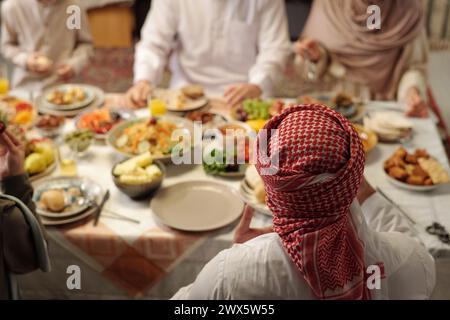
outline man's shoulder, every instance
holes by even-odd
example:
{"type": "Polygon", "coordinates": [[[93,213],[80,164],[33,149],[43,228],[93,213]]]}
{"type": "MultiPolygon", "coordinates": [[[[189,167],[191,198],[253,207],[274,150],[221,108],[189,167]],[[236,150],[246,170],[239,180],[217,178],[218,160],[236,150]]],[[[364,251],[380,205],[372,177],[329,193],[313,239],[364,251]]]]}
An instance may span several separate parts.
{"type": "Polygon", "coordinates": [[[255,238],[243,244],[237,244],[227,250],[225,257],[228,265],[235,264],[249,264],[247,265],[263,264],[267,263],[280,265],[286,263],[286,254],[282,246],[281,238],[275,233],[268,233],[255,238]]]}

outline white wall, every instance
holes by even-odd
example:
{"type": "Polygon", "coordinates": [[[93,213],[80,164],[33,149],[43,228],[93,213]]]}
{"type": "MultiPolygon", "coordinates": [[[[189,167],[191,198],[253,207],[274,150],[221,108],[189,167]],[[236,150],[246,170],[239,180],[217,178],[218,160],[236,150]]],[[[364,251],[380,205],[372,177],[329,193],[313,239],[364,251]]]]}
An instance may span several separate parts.
{"type": "Polygon", "coordinates": [[[430,85],[432,89],[437,102],[440,107],[444,117],[445,117],[447,125],[450,129],[450,51],[436,51],[431,53],[430,57],[429,72],[429,77],[430,85]]]}

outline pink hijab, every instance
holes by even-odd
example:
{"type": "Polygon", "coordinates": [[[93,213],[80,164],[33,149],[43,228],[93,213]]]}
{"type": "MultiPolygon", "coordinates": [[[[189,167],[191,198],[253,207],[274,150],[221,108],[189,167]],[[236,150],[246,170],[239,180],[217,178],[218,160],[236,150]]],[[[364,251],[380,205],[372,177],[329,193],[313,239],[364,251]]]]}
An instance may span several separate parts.
{"type": "Polygon", "coordinates": [[[418,36],[423,28],[423,9],[421,0],[315,0],[309,17],[302,35],[315,39],[322,43],[334,58],[346,68],[346,77],[350,80],[367,85],[377,99],[394,99],[398,84],[406,67],[406,58],[404,52],[404,47],[418,36]],[[366,9],[373,4],[378,5],[381,10],[381,30],[370,30],[367,26],[367,20],[369,16],[366,9]]]}

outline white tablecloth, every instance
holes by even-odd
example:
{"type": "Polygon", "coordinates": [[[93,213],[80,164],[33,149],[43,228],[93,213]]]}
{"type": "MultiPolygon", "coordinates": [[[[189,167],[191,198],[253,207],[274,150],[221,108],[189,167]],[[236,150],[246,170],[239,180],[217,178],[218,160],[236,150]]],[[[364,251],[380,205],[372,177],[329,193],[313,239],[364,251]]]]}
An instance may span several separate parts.
{"type": "MultiPolygon", "coordinates": [[[[77,247],[64,240],[58,232],[50,230],[51,242],[51,256],[54,268],[51,274],[36,273],[22,277],[20,282],[23,296],[29,298],[70,298],[128,298],[127,292],[107,279],[102,272],[103,268],[98,262],[92,259],[77,247]],[[82,290],[68,290],[66,286],[66,267],[72,264],[80,266],[82,273],[82,290]]],[[[410,214],[417,223],[421,238],[427,247],[440,261],[439,265],[443,272],[438,272],[439,296],[450,298],[450,278],[447,271],[450,264],[450,246],[443,244],[433,237],[426,234],[424,228],[437,220],[450,231],[450,187],[443,187],[435,191],[427,193],[410,192],[395,188],[386,181],[381,163],[399,146],[394,144],[379,144],[370,154],[367,159],[366,176],[372,184],[381,188],[410,214]],[[439,280],[439,274],[447,277],[439,280]]],[[[111,199],[105,207],[140,221],[139,225],[102,217],[100,222],[118,234],[130,244],[136,241],[145,232],[154,227],[160,228],[170,235],[172,231],[156,223],[149,208],[148,201],[132,201],[114,186],[110,176],[111,166],[121,158],[107,145],[97,145],[92,147],[87,157],[79,162],[79,175],[90,177],[111,191],[111,199]]],[[[231,246],[234,225],[205,235],[180,256],[178,261],[167,268],[167,274],[163,277],[145,293],[134,297],[153,298],[169,298],[181,287],[192,282],[205,263],[220,251],[231,246]]],[[[431,119],[424,120],[413,119],[415,132],[413,140],[406,146],[413,148],[425,148],[448,168],[448,162],[435,125],[431,119]]],[[[238,188],[240,182],[207,176],[200,166],[170,166],[167,170],[167,177],[164,182],[163,187],[183,181],[206,180],[218,181],[233,188],[238,188]]],[[[263,214],[256,214],[252,222],[253,226],[264,226],[271,224],[271,219],[263,214]]],[[[383,106],[395,107],[395,104],[370,103],[370,108],[379,108],[383,106]]],[[[73,122],[66,129],[73,129],[73,122]]]]}

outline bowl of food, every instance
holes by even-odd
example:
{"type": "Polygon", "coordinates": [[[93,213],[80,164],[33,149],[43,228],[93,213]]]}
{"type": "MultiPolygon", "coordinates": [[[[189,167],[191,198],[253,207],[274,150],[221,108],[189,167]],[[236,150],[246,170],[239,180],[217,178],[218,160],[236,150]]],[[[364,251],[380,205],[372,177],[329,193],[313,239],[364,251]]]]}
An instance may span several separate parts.
{"type": "Polygon", "coordinates": [[[429,155],[427,151],[423,149],[418,149],[411,153],[402,147],[397,149],[393,155],[384,162],[384,171],[387,175],[387,179],[394,185],[401,188],[414,191],[430,191],[435,189],[442,185],[450,182],[450,179],[448,173],[438,161],[429,155]]]}
{"type": "Polygon", "coordinates": [[[257,132],[262,129],[267,122],[272,116],[271,114],[275,109],[279,110],[278,107],[283,103],[279,101],[268,101],[257,99],[247,99],[240,105],[236,107],[231,110],[231,115],[234,120],[241,121],[245,123],[253,130],[257,132]]]}
{"type": "Polygon", "coordinates": [[[56,168],[56,163],[57,151],[54,145],[51,140],[45,139],[36,139],[32,140],[26,140],[25,145],[25,170],[29,176],[31,181],[34,181],[51,174],[56,168]]]}
{"type": "Polygon", "coordinates": [[[47,137],[52,138],[60,135],[61,132],[65,121],[65,118],[61,116],[47,115],[43,115],[39,116],[36,122],[35,126],[40,133],[44,136],[47,137]]]}
{"type": "Polygon", "coordinates": [[[204,151],[202,164],[205,172],[210,175],[231,178],[244,177],[249,161],[249,153],[248,142],[242,148],[242,152],[238,152],[238,147],[234,146],[233,150],[228,150],[221,147],[216,147],[213,145],[210,147],[207,146],[204,151]]]}
{"type": "Polygon", "coordinates": [[[0,119],[6,124],[19,126],[25,129],[29,129],[33,124],[36,118],[37,114],[36,110],[33,104],[27,101],[18,98],[13,96],[6,95],[0,97],[0,119]]]}
{"type": "Polygon", "coordinates": [[[160,187],[165,176],[165,169],[164,164],[160,161],[152,159],[150,152],[145,152],[145,153],[120,162],[113,167],[112,172],[113,181],[119,190],[133,199],[138,199],[146,197],[154,193],[160,187]]]}
{"type": "Polygon", "coordinates": [[[326,92],[321,93],[317,93],[308,95],[301,96],[298,100],[299,103],[304,104],[321,104],[325,105],[341,114],[345,117],[352,122],[357,122],[361,120],[364,116],[365,112],[365,105],[363,101],[344,92],[332,93],[326,92]]]}
{"type": "Polygon", "coordinates": [[[193,111],[186,114],[185,117],[186,118],[194,122],[200,123],[202,126],[202,130],[204,131],[215,128],[223,124],[228,122],[227,118],[217,113],[208,111],[193,111]]]}
{"type": "Polygon", "coordinates": [[[190,120],[179,117],[164,115],[166,116],[147,118],[140,118],[122,122],[113,128],[108,134],[107,143],[118,152],[128,157],[132,157],[149,151],[154,160],[169,161],[174,150],[180,149],[180,153],[184,151],[185,144],[191,144],[194,140],[194,128],[195,124],[190,120]],[[174,139],[173,135],[179,136],[179,139],[174,139]],[[191,141],[184,141],[189,138],[191,141]]]}
{"type": "Polygon", "coordinates": [[[94,137],[94,134],[89,130],[76,130],[70,133],[69,133],[64,136],[64,141],[71,150],[76,153],[80,156],[84,154],[88,149],[91,145],[94,137]]]}
{"type": "Polygon", "coordinates": [[[108,132],[116,125],[125,120],[128,120],[134,117],[134,113],[126,110],[113,109],[105,107],[100,109],[92,110],[88,111],[81,114],[77,117],[75,121],[77,129],[82,130],[88,130],[92,131],[95,135],[95,139],[106,139],[108,132]]]}

